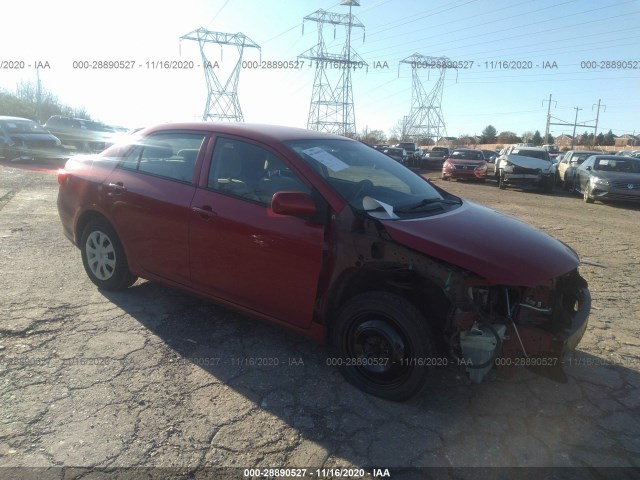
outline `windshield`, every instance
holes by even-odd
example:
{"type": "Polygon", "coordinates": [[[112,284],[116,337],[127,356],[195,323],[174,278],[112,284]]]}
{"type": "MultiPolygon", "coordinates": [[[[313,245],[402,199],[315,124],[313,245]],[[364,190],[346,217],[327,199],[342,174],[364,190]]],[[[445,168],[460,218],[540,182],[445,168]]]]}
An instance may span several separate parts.
{"type": "Polygon", "coordinates": [[[4,120],[0,121],[0,124],[6,132],[15,134],[20,133],[47,133],[49,132],[36,123],[32,121],[26,119],[24,120],[4,120]]]}
{"type": "Polygon", "coordinates": [[[472,150],[457,150],[459,151],[454,151],[451,155],[450,159],[453,160],[459,159],[462,160],[484,160],[483,156],[481,152],[472,150]]]}
{"type": "Polygon", "coordinates": [[[617,158],[600,158],[596,163],[594,169],[600,171],[622,172],[633,173],[640,173],[640,159],[636,159],[629,157],[623,159],[617,158]]]}
{"type": "MultiPolygon", "coordinates": [[[[460,204],[460,199],[434,187],[424,179],[388,156],[364,145],[350,140],[326,139],[305,140],[284,142],[291,148],[349,203],[356,210],[377,211],[384,209],[388,213],[387,205],[396,213],[416,215],[427,212],[440,213],[444,207],[437,205],[460,204]]],[[[385,218],[396,218],[393,213],[385,218]]]]}

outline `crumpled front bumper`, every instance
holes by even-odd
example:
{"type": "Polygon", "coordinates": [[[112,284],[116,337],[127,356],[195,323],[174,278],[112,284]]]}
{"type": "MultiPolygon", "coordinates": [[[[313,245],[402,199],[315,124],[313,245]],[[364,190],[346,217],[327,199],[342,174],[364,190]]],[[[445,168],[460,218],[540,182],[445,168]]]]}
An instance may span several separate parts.
{"type": "Polygon", "coordinates": [[[591,307],[591,295],[587,287],[580,289],[578,296],[578,309],[572,319],[572,323],[571,327],[555,335],[553,339],[553,349],[560,359],[575,349],[581,340],[586,330],[591,307]]]}

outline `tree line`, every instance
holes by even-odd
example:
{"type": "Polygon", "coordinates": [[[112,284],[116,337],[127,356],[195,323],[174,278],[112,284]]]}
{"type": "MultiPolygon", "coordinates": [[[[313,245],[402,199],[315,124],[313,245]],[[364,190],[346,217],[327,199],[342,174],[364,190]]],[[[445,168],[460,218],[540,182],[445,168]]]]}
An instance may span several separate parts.
{"type": "Polygon", "coordinates": [[[50,117],[54,115],[92,119],[84,107],[74,108],[62,103],[54,94],[43,87],[38,91],[38,87],[35,83],[22,81],[17,85],[14,93],[0,89],[0,115],[7,116],[12,116],[30,119],[42,124],[50,117]]]}

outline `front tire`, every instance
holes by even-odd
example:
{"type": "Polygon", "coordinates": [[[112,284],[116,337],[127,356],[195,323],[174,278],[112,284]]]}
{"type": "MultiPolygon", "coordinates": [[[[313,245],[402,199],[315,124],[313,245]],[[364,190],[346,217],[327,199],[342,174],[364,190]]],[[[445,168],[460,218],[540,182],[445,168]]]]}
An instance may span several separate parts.
{"type": "Polygon", "coordinates": [[[431,331],[425,319],[415,306],[402,297],[386,292],[371,292],[354,296],[340,309],[330,332],[330,344],[333,358],[346,380],[367,393],[387,400],[404,401],[418,394],[426,385],[427,379],[433,364],[426,365],[425,360],[435,358],[435,349],[431,331]]]}
{"type": "Polygon", "coordinates": [[[498,185],[499,189],[503,190],[506,189],[506,183],[504,171],[500,170],[499,174],[498,185]]]}
{"type": "Polygon", "coordinates": [[[134,283],[138,278],[130,273],[125,253],[117,234],[108,221],[103,218],[96,218],[88,223],[82,234],[80,247],[84,268],[91,281],[100,288],[106,290],[120,290],[125,289],[134,283]]]}

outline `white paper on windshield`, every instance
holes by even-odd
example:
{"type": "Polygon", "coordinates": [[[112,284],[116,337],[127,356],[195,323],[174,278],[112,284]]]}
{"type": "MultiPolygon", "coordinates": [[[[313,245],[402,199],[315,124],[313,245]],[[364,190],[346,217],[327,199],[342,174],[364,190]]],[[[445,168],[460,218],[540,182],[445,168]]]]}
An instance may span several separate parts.
{"type": "Polygon", "coordinates": [[[363,197],[363,208],[368,211],[370,215],[376,218],[383,219],[397,219],[400,217],[394,213],[391,205],[385,203],[368,196],[363,197]],[[370,211],[378,208],[381,207],[385,210],[383,211],[370,211]]]}
{"type": "Polygon", "coordinates": [[[318,147],[313,147],[308,149],[302,150],[302,152],[308,155],[314,159],[321,163],[331,170],[335,172],[343,170],[349,167],[349,165],[322,149],[318,147]]]}

